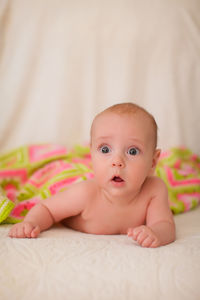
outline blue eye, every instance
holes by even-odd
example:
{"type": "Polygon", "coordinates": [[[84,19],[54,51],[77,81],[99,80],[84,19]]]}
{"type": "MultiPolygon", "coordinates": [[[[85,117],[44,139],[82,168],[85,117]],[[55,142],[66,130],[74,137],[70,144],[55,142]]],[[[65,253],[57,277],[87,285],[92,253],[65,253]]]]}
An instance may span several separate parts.
{"type": "Polygon", "coordinates": [[[131,156],[135,156],[138,155],[140,151],[139,150],[139,149],[132,147],[134,148],[130,148],[128,151],[128,154],[133,155],[131,156]]]}
{"type": "Polygon", "coordinates": [[[110,148],[107,146],[102,146],[101,148],[100,146],[100,151],[101,153],[105,154],[110,152],[110,148]]]}

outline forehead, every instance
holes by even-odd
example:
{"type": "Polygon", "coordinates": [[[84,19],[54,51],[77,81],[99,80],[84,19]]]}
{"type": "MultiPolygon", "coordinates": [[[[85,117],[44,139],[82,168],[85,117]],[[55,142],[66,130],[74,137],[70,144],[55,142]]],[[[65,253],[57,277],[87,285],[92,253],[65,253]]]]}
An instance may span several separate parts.
{"type": "Polygon", "coordinates": [[[138,112],[134,114],[119,114],[111,112],[107,112],[97,116],[93,123],[92,127],[91,134],[92,139],[98,139],[102,137],[115,137],[123,139],[124,138],[132,138],[139,139],[145,141],[152,132],[153,127],[150,118],[142,112],[138,112]]]}

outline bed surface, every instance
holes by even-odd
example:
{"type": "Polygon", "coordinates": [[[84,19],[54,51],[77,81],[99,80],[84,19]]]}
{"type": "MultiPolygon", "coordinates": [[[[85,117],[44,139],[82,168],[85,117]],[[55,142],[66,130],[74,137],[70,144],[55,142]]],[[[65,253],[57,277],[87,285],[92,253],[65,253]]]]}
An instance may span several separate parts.
{"type": "Polygon", "coordinates": [[[172,244],[155,249],[146,249],[138,246],[124,235],[107,236],[101,235],[97,236],[74,231],[58,225],[47,231],[42,233],[38,239],[12,239],[6,236],[11,225],[0,225],[0,299],[5,300],[11,299],[20,300],[27,299],[31,300],[40,299],[50,300],[57,299],[95,299],[104,300],[108,299],[123,300],[135,299],[148,300],[164,299],[179,300],[198,300],[200,296],[200,225],[200,207],[194,210],[174,217],[177,228],[177,240],[172,244]]]}

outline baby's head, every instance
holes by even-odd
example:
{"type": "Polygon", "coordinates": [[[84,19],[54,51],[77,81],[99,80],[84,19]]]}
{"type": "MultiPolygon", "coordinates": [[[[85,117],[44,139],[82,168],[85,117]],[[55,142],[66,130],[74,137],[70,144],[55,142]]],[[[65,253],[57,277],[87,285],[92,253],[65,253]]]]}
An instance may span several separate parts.
{"type": "MultiPolygon", "coordinates": [[[[151,143],[154,151],[156,149],[157,145],[157,124],[154,118],[150,113],[140,106],[136,104],[128,102],[126,103],[122,103],[111,106],[106,109],[98,114],[96,116],[93,121],[91,128],[90,136],[91,140],[91,144],[92,146],[93,139],[96,134],[96,129],[100,127],[101,127],[101,125],[105,127],[105,130],[111,126],[112,124],[112,120],[114,116],[119,116],[119,122],[125,118],[128,120],[127,125],[128,126],[132,123],[137,123],[136,130],[137,132],[137,128],[138,126],[138,130],[142,128],[143,134],[145,130],[147,132],[146,137],[151,143]]],[[[140,135],[140,132],[137,133],[140,135]]]]}
{"type": "Polygon", "coordinates": [[[99,186],[105,190],[110,190],[113,196],[127,196],[136,194],[141,188],[146,178],[153,175],[155,168],[157,162],[160,154],[160,150],[156,149],[157,145],[157,125],[155,120],[151,114],[141,107],[132,103],[120,103],[112,106],[106,109],[95,117],[91,127],[91,150],[93,170],[99,186]]]}

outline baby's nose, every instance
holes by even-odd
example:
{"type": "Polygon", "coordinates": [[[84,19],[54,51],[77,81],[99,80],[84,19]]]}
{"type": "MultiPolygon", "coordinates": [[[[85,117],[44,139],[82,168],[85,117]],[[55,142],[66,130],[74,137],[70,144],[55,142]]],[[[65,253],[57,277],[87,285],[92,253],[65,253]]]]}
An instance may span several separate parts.
{"type": "Polygon", "coordinates": [[[117,158],[112,161],[112,166],[114,167],[118,167],[123,168],[124,167],[124,163],[122,159],[121,158],[117,158]]]}
{"type": "Polygon", "coordinates": [[[114,167],[123,167],[123,164],[120,162],[115,162],[117,163],[113,162],[112,165],[114,167]]]}

